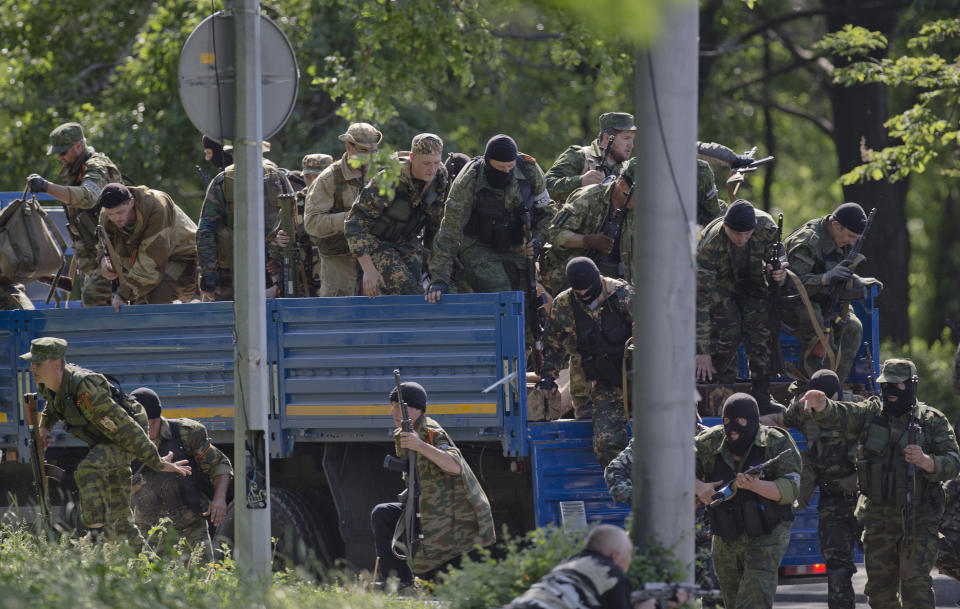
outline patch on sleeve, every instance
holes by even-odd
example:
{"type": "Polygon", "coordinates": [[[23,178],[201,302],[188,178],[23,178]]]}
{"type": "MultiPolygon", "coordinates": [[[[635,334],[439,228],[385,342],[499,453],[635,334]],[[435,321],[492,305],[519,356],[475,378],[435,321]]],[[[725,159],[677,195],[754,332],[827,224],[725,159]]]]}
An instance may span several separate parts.
{"type": "Polygon", "coordinates": [[[82,180],[81,187],[86,188],[90,192],[94,199],[98,199],[101,192],[101,188],[97,182],[93,180],[82,180]]]}
{"type": "Polygon", "coordinates": [[[547,190],[544,190],[541,194],[536,197],[535,202],[536,206],[539,207],[550,206],[551,202],[550,196],[547,190]]]}
{"type": "Polygon", "coordinates": [[[108,431],[112,433],[117,432],[119,428],[117,424],[108,416],[104,416],[99,421],[102,427],[108,431]]]}
{"type": "Polygon", "coordinates": [[[527,154],[523,153],[520,154],[521,158],[523,158],[526,162],[531,163],[535,163],[536,159],[533,157],[527,154]]]}
{"type": "Polygon", "coordinates": [[[565,210],[560,212],[554,220],[553,224],[558,227],[563,227],[572,214],[569,211],[565,210]]]}
{"type": "Polygon", "coordinates": [[[87,393],[80,394],[77,401],[81,402],[84,407],[89,410],[92,409],[92,404],[90,394],[89,392],[85,392],[87,393]]]}

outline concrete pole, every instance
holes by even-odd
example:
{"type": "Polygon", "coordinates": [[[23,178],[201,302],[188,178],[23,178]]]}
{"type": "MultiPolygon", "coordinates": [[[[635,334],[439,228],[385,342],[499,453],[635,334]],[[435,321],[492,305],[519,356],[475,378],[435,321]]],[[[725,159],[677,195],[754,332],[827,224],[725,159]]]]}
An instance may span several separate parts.
{"type": "Polygon", "coordinates": [[[258,0],[239,0],[233,4],[236,47],[236,114],[234,148],[236,167],[234,216],[234,297],[236,345],[234,368],[235,414],[234,418],[235,474],[235,558],[241,574],[254,577],[268,575],[271,570],[269,483],[269,452],[266,445],[268,418],[268,367],[266,333],[264,223],[262,148],[262,77],[260,45],[260,8],[258,0]]]}
{"type": "Polygon", "coordinates": [[[634,448],[634,543],[643,548],[652,542],[671,550],[687,569],[688,580],[692,582],[694,563],[694,456],[693,445],[695,414],[695,298],[694,233],[696,194],[698,15],[696,2],[673,3],[665,10],[664,35],[651,49],[637,53],[635,115],[638,127],[635,150],[638,160],[633,228],[634,303],[634,340],[632,397],[634,448]]]}

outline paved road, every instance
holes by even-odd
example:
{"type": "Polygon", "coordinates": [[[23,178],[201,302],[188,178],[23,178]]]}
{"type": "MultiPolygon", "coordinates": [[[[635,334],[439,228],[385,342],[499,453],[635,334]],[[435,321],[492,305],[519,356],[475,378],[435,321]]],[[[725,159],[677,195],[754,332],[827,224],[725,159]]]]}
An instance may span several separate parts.
{"type": "MultiPolygon", "coordinates": [[[[778,609],[809,609],[813,607],[827,607],[826,579],[822,577],[808,579],[814,583],[792,583],[786,580],[779,585],[775,599],[774,606],[778,609]]],[[[934,567],[934,586],[937,600],[936,607],[956,607],[960,597],[960,582],[949,577],[942,575],[934,567]]],[[[853,579],[854,590],[858,592],[856,609],[870,609],[862,592],[866,579],[865,569],[861,563],[853,579]]]]}

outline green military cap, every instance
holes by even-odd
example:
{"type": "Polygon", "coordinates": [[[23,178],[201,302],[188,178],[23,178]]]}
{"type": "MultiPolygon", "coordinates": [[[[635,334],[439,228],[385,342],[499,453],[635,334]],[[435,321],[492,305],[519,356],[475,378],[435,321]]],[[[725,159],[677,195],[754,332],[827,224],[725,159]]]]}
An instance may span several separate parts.
{"type": "Polygon", "coordinates": [[[332,156],[327,154],[316,153],[305,155],[302,160],[302,173],[306,175],[320,174],[324,169],[332,164],[333,160],[332,156]]]}
{"type": "Polygon", "coordinates": [[[40,363],[49,360],[64,358],[67,345],[67,341],[63,339],[54,337],[44,337],[31,340],[31,347],[30,351],[19,356],[26,360],[36,363],[40,363]]]}
{"type": "Polygon", "coordinates": [[[374,146],[379,144],[382,138],[382,133],[369,123],[354,123],[350,125],[345,133],[338,136],[339,141],[349,142],[357,145],[370,146],[374,146]]]}
{"type": "Polygon", "coordinates": [[[431,133],[420,133],[412,138],[411,148],[411,152],[415,154],[442,154],[443,146],[443,140],[438,136],[431,133]]]}
{"type": "Polygon", "coordinates": [[[879,383],[897,383],[907,381],[917,376],[917,370],[915,365],[911,360],[905,359],[888,359],[883,363],[880,376],[875,380],[879,383]]]}
{"type": "Polygon", "coordinates": [[[634,116],[628,113],[611,112],[600,115],[599,120],[600,128],[601,132],[614,131],[635,131],[636,127],[634,123],[634,116]]]}
{"type": "Polygon", "coordinates": [[[56,127],[50,134],[50,143],[47,154],[50,155],[57,155],[62,153],[75,143],[85,138],[82,127],[79,123],[73,122],[68,122],[56,127]]]}

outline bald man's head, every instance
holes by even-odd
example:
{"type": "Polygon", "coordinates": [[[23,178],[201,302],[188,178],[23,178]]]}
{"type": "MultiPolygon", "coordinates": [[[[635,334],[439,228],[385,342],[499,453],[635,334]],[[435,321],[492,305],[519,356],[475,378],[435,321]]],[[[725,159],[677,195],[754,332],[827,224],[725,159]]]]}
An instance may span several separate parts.
{"type": "Polygon", "coordinates": [[[632,560],[633,546],[628,536],[622,528],[611,525],[599,525],[590,531],[584,543],[584,550],[591,551],[608,557],[626,573],[632,560]]]}

